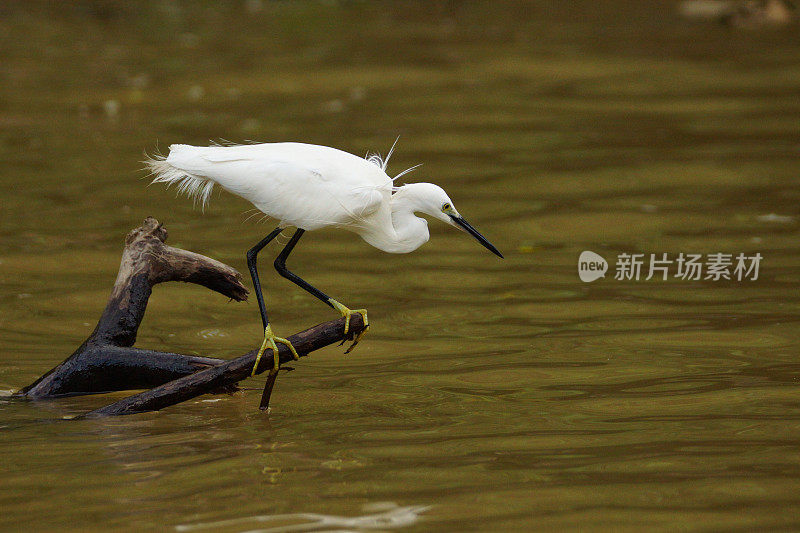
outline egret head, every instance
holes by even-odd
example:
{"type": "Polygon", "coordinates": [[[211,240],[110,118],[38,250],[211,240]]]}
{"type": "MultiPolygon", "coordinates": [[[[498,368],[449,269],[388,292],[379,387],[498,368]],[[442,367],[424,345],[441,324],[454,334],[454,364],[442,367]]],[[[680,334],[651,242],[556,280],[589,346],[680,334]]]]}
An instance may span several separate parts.
{"type": "Polygon", "coordinates": [[[436,218],[465,232],[472,236],[482,245],[496,255],[503,259],[503,256],[496,247],[492,244],[462,217],[445,191],[439,186],[428,183],[418,183],[404,186],[403,188],[413,189],[413,195],[417,203],[416,210],[436,218]]]}

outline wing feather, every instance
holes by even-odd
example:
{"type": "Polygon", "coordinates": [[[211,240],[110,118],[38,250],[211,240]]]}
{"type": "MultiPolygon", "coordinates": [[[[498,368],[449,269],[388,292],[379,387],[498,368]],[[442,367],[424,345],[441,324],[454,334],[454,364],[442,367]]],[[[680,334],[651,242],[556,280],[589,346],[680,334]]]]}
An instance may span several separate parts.
{"type": "Polygon", "coordinates": [[[357,226],[391,197],[392,181],[381,168],[361,158],[333,148],[297,143],[271,143],[247,145],[199,147],[173,145],[166,161],[179,177],[185,175],[200,180],[211,180],[230,192],[250,201],[261,211],[285,224],[309,230],[331,225],[348,227],[357,226]]]}

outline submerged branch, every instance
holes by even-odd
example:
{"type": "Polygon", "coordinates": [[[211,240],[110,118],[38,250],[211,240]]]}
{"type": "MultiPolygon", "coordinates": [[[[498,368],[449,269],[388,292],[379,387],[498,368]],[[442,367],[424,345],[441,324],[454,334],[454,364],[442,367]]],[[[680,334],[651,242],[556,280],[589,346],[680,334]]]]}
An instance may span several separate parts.
{"type": "MultiPolygon", "coordinates": [[[[153,388],[87,414],[92,417],[135,413],[163,408],[206,393],[237,391],[236,384],[250,376],[256,355],[255,350],[229,361],[220,359],[133,348],[154,284],[170,281],[179,281],[198,284],[238,301],[246,300],[248,292],[242,283],[241,275],[232,267],[202,255],[166,245],[167,232],[155,218],[146,218],[141,227],[132,230],[126,237],[119,272],[107,304],[93,332],[70,357],[31,384],[20,390],[15,396],[32,399],[43,399],[70,395],[153,388]]],[[[344,336],[344,318],[318,325],[288,338],[301,356],[327,345],[353,337],[364,329],[363,316],[355,313],[351,318],[349,335],[344,336]]],[[[273,358],[268,350],[261,359],[256,374],[273,368],[273,358]]],[[[292,359],[289,349],[284,345],[278,344],[281,363],[292,359]]]]}
{"type": "MultiPolygon", "coordinates": [[[[253,350],[237,358],[181,378],[90,412],[85,417],[98,417],[130,414],[161,409],[234,384],[249,377],[255,363],[257,350],[253,350]]],[[[323,323],[287,338],[293,345],[302,358],[313,351],[344,339],[344,317],[334,321],[323,323]]],[[[256,374],[273,369],[274,360],[269,349],[262,357],[256,370],[256,374]]],[[[351,316],[349,338],[364,329],[363,319],[359,313],[351,316]]],[[[293,360],[290,350],[284,344],[279,344],[279,357],[282,364],[293,360]]]]}

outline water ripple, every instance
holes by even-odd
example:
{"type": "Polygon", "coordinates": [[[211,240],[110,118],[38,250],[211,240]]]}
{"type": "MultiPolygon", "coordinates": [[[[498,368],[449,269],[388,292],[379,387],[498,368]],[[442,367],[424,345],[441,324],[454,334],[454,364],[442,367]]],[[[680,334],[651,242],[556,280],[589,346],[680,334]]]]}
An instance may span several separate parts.
{"type": "Polygon", "coordinates": [[[175,526],[176,531],[182,532],[206,530],[206,529],[219,530],[223,528],[236,530],[245,533],[280,533],[300,531],[342,531],[365,531],[391,529],[396,529],[413,525],[420,519],[420,515],[431,508],[428,506],[411,506],[401,507],[391,504],[374,504],[366,506],[365,510],[390,507],[384,511],[353,517],[349,517],[310,513],[296,513],[273,515],[262,515],[219,521],[175,526]],[[271,527],[254,529],[239,529],[239,526],[254,522],[262,523],[285,523],[271,527]]]}

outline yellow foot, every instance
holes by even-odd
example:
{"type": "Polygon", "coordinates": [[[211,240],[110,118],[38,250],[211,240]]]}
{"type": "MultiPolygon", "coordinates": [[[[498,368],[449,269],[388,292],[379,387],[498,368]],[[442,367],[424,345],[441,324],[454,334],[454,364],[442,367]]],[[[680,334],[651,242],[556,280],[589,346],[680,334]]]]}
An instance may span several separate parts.
{"type": "Polygon", "coordinates": [[[353,313],[358,313],[362,315],[364,324],[364,329],[357,334],[353,340],[353,342],[345,352],[346,354],[353,350],[369,327],[369,323],[366,309],[351,310],[339,302],[333,299],[329,299],[329,303],[346,318],[344,330],[344,334],[347,335],[349,331],[350,318],[353,313]]]}
{"type": "Polygon", "coordinates": [[[279,355],[279,351],[276,343],[284,344],[289,347],[295,360],[299,359],[299,356],[292,344],[287,339],[276,337],[271,330],[271,325],[268,324],[265,330],[265,335],[264,340],[257,354],[254,366],[251,375],[254,376],[258,367],[261,357],[268,347],[273,351],[274,365],[269,374],[273,374],[277,373],[280,367],[279,355]]]}

